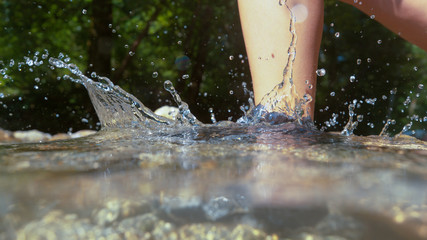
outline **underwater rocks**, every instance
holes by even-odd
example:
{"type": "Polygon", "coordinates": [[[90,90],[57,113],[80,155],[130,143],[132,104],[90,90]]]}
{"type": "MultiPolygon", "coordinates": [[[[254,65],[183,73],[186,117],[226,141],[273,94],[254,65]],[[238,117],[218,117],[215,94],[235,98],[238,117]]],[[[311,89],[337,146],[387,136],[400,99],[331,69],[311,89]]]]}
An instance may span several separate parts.
{"type": "MultiPolygon", "coordinates": [[[[356,219],[331,213],[314,227],[303,227],[297,230],[279,234],[263,230],[263,225],[257,225],[256,219],[244,219],[239,222],[228,221],[218,222],[207,221],[203,222],[178,224],[164,219],[153,208],[148,212],[145,212],[149,209],[141,206],[148,206],[146,202],[137,202],[126,200],[111,200],[90,217],[81,217],[73,213],[68,213],[58,210],[52,210],[45,214],[41,219],[32,221],[21,227],[15,234],[7,235],[0,233],[0,239],[16,239],[20,240],[47,239],[136,239],[159,240],[163,239],[190,240],[216,239],[221,240],[234,239],[249,240],[330,240],[371,239],[365,237],[360,230],[364,228],[356,219]]],[[[380,237],[374,239],[385,239],[380,237]]]]}
{"type": "Polygon", "coordinates": [[[4,130],[0,128],[0,143],[5,142],[41,142],[61,140],[76,138],[87,136],[94,134],[97,131],[89,130],[81,130],[77,132],[70,134],[60,133],[53,135],[46,133],[44,133],[38,130],[17,131],[13,132],[13,131],[4,130]]]}
{"type": "MultiPolygon", "coordinates": [[[[107,227],[97,224],[95,219],[79,218],[74,214],[67,214],[58,210],[53,210],[45,215],[41,220],[31,222],[18,230],[16,239],[20,240],[43,239],[140,239],[215,239],[240,239],[249,240],[278,239],[277,236],[269,236],[263,231],[244,224],[238,224],[234,226],[229,226],[221,224],[205,223],[186,224],[179,226],[161,219],[152,213],[148,213],[126,218],[122,220],[117,219],[107,227]]],[[[107,221],[101,221],[102,224],[107,221]]]]}

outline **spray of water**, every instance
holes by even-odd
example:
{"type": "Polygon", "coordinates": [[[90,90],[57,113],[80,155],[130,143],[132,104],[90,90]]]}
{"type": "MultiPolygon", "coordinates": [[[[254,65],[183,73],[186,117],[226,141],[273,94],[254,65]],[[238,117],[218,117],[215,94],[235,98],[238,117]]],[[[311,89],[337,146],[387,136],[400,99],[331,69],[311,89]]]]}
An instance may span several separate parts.
{"type": "Polygon", "coordinates": [[[102,77],[98,77],[98,81],[95,81],[87,77],[80,71],[76,65],[70,63],[66,63],[60,59],[49,57],[49,63],[56,68],[64,68],[69,70],[76,78],[69,76],[68,77],[71,81],[82,84],[88,91],[90,98],[100,120],[102,127],[107,128],[124,128],[135,127],[148,129],[158,127],[159,124],[173,125],[176,123],[169,119],[159,116],[155,114],[135,97],[118,86],[113,84],[108,78],[102,77]]]}

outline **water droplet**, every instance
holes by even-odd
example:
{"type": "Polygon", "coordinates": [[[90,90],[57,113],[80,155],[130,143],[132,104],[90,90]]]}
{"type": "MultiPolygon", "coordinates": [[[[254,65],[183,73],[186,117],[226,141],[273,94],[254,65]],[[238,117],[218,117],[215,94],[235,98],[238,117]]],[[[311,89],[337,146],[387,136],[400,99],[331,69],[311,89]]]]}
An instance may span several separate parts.
{"type": "Polygon", "coordinates": [[[96,78],[97,76],[96,72],[92,72],[91,75],[92,78],[96,78]]]}
{"type": "Polygon", "coordinates": [[[365,101],[366,103],[371,105],[375,105],[375,103],[377,99],[378,98],[372,98],[374,99],[369,98],[365,99],[365,101]]]}
{"type": "Polygon", "coordinates": [[[233,95],[234,93],[233,89],[232,91],[231,89],[229,92],[230,95],[233,95]]]}
{"type": "Polygon", "coordinates": [[[378,40],[377,42],[379,45],[382,44],[382,40],[378,40]]]}
{"type": "Polygon", "coordinates": [[[182,41],[180,40],[178,41],[177,42],[178,45],[182,45],[182,41]]]}
{"type": "Polygon", "coordinates": [[[309,80],[305,80],[305,84],[309,85],[307,84],[309,84],[309,80]]]}
{"type": "Polygon", "coordinates": [[[390,90],[390,94],[396,94],[397,92],[397,88],[392,88],[394,89],[390,90]]]}
{"type": "Polygon", "coordinates": [[[189,75],[188,74],[184,74],[183,76],[182,74],[182,79],[188,79],[189,77],[189,75]]]}
{"type": "Polygon", "coordinates": [[[340,32],[336,32],[335,35],[336,38],[339,38],[340,36],[340,32]]]}
{"type": "Polygon", "coordinates": [[[83,15],[87,14],[87,10],[85,9],[83,9],[82,12],[82,14],[85,14],[83,15]]]}
{"type": "Polygon", "coordinates": [[[424,87],[424,85],[423,84],[419,84],[418,87],[419,89],[423,89],[424,87]]]}
{"type": "Polygon", "coordinates": [[[370,63],[372,61],[371,58],[367,58],[367,62],[370,63]]]}
{"type": "Polygon", "coordinates": [[[244,57],[242,56],[244,55],[240,54],[238,55],[239,59],[242,59],[244,57]]]}
{"type": "Polygon", "coordinates": [[[364,121],[363,120],[363,117],[365,116],[362,115],[358,115],[357,117],[357,121],[360,122],[364,121]]]}
{"type": "Polygon", "coordinates": [[[26,61],[26,64],[29,66],[33,66],[34,65],[34,61],[27,57],[25,57],[26,61]]]}
{"type": "Polygon", "coordinates": [[[383,95],[382,98],[384,100],[388,99],[387,98],[387,96],[383,95]]]}
{"type": "Polygon", "coordinates": [[[413,67],[414,71],[418,71],[418,67],[415,66],[413,67]]]}
{"type": "Polygon", "coordinates": [[[375,15],[371,15],[370,18],[371,19],[375,19],[375,15]]]}
{"type": "Polygon", "coordinates": [[[83,123],[88,123],[89,122],[88,119],[84,118],[82,118],[81,121],[83,123]]]}
{"type": "Polygon", "coordinates": [[[313,89],[313,85],[311,83],[308,87],[309,89],[313,89]]]}
{"type": "Polygon", "coordinates": [[[234,59],[234,56],[232,55],[230,55],[229,58],[230,61],[234,59]]]}
{"type": "Polygon", "coordinates": [[[217,122],[215,116],[215,114],[213,112],[213,108],[209,108],[208,110],[210,114],[212,123],[215,124],[217,122]]]}
{"type": "Polygon", "coordinates": [[[304,94],[303,98],[305,101],[307,103],[312,101],[312,96],[311,95],[306,93],[307,94],[304,94]]]}
{"type": "Polygon", "coordinates": [[[39,83],[40,82],[40,78],[36,77],[38,78],[33,79],[35,80],[35,82],[39,83]]]}
{"type": "Polygon", "coordinates": [[[0,91],[0,98],[4,98],[5,97],[4,93],[1,93],[0,91]]]}
{"type": "Polygon", "coordinates": [[[164,83],[164,88],[168,91],[175,91],[174,87],[171,81],[170,80],[166,80],[164,83]]]}
{"type": "Polygon", "coordinates": [[[134,56],[135,54],[135,52],[131,51],[130,50],[128,54],[130,55],[128,56],[134,56]]]}
{"type": "Polygon", "coordinates": [[[153,72],[152,74],[152,78],[157,78],[158,76],[158,72],[153,72]]]}
{"type": "Polygon", "coordinates": [[[129,48],[129,45],[125,44],[124,47],[125,48],[129,48]]]}
{"type": "Polygon", "coordinates": [[[403,102],[404,106],[406,106],[410,104],[411,102],[411,98],[410,100],[409,95],[404,102],[404,104],[403,102]]]}
{"type": "Polygon", "coordinates": [[[320,69],[316,70],[316,74],[319,76],[324,76],[326,74],[326,70],[322,68],[323,69],[320,69]]]}
{"type": "Polygon", "coordinates": [[[355,82],[356,78],[353,74],[352,76],[350,76],[349,80],[351,81],[349,82],[353,82],[351,83],[355,82]]]}
{"type": "Polygon", "coordinates": [[[335,96],[335,92],[331,92],[330,95],[331,96],[335,96]]]}
{"type": "Polygon", "coordinates": [[[37,90],[40,88],[38,87],[40,86],[34,85],[34,89],[37,90]]]}
{"type": "Polygon", "coordinates": [[[361,59],[357,59],[356,63],[357,61],[357,65],[360,65],[362,61],[361,59]]]}

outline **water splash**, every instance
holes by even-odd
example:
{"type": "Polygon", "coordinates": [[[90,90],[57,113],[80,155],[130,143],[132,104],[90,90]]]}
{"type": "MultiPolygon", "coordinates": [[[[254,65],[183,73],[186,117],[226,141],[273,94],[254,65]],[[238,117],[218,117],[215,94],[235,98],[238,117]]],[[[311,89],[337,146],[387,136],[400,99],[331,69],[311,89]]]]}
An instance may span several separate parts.
{"type": "Polygon", "coordinates": [[[181,100],[181,98],[174,87],[171,81],[167,80],[164,83],[164,87],[172,96],[177,105],[178,105],[179,113],[176,118],[181,124],[199,125],[203,124],[199,121],[197,119],[191,112],[189,108],[187,103],[181,100]]]}
{"type": "Polygon", "coordinates": [[[216,117],[215,119],[215,115],[213,111],[213,108],[209,108],[209,110],[208,110],[210,114],[210,118],[213,124],[216,124],[217,122],[216,117]]]}
{"type": "Polygon", "coordinates": [[[399,138],[402,134],[406,134],[404,133],[406,132],[412,127],[413,123],[414,122],[409,122],[409,123],[405,125],[401,131],[402,132],[400,132],[394,136],[394,140],[395,139],[399,138]]]}
{"type": "Polygon", "coordinates": [[[354,104],[350,104],[348,108],[349,112],[349,119],[346,125],[342,131],[341,130],[341,135],[348,136],[353,135],[354,130],[355,130],[358,125],[359,122],[358,121],[354,121],[355,111],[354,113],[355,106],[354,104]]]}
{"type": "Polygon", "coordinates": [[[65,62],[59,59],[51,57],[49,59],[49,63],[56,68],[64,68],[69,70],[76,78],[66,75],[68,79],[74,82],[82,84],[87,90],[93,105],[101,123],[101,126],[105,128],[124,128],[135,127],[149,129],[155,129],[159,127],[159,125],[173,125],[176,123],[169,119],[159,116],[155,114],[135,97],[118,86],[113,84],[107,77],[98,77],[98,81],[95,81],[85,76],[75,64],[65,62]]]}
{"type": "Polygon", "coordinates": [[[387,132],[388,129],[391,124],[395,124],[396,122],[395,120],[391,119],[387,119],[386,123],[382,129],[379,135],[381,137],[387,137],[390,135],[387,132]]]}

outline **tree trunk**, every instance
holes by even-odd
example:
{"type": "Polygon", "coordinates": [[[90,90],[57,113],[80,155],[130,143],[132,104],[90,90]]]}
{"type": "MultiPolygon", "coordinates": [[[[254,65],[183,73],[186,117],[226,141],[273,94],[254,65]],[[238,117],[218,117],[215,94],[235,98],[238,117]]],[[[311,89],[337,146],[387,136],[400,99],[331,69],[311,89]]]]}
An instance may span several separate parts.
{"type": "Polygon", "coordinates": [[[97,75],[103,76],[110,77],[111,73],[111,65],[112,45],[113,39],[112,30],[109,26],[112,22],[112,0],[92,0],[92,27],[90,31],[90,39],[88,43],[89,51],[89,55],[87,73],[89,74],[95,71],[97,75]]]}
{"type": "Polygon", "coordinates": [[[188,104],[195,106],[197,103],[199,97],[200,87],[202,82],[208,51],[207,46],[210,35],[210,23],[213,14],[211,6],[199,3],[194,12],[196,16],[189,30],[188,41],[186,41],[185,51],[187,56],[191,59],[191,69],[189,73],[190,78],[188,78],[190,85],[187,89],[187,82],[183,79],[177,84],[180,90],[185,93],[185,99],[188,104]]]}

